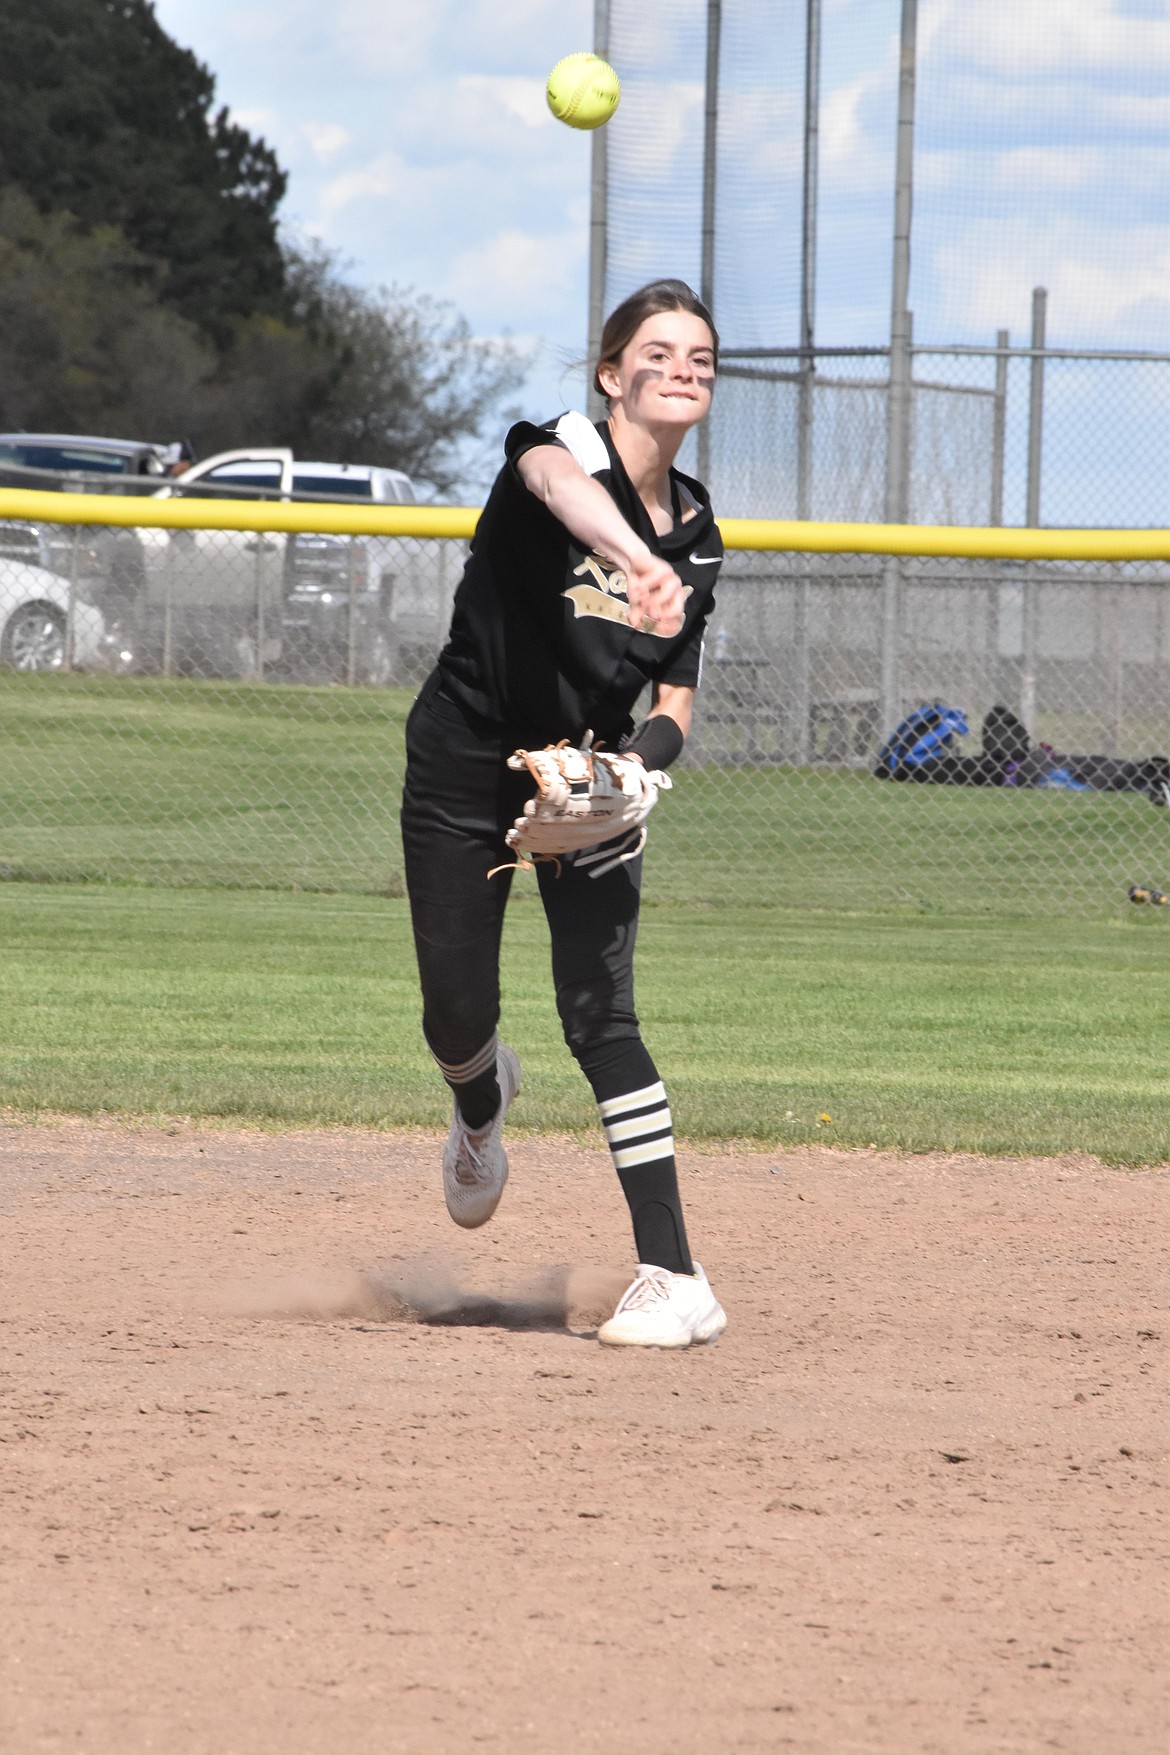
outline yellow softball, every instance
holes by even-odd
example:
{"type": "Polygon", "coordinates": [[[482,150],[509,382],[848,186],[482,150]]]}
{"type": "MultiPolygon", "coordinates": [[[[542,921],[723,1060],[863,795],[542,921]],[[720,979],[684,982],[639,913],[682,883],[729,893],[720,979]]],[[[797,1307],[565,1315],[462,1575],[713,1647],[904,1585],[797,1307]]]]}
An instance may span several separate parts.
{"type": "Polygon", "coordinates": [[[620,82],[615,71],[608,63],[592,52],[578,52],[560,60],[549,75],[547,86],[547,100],[552,113],[560,120],[577,129],[592,130],[608,122],[618,106],[620,95],[620,82]]]}

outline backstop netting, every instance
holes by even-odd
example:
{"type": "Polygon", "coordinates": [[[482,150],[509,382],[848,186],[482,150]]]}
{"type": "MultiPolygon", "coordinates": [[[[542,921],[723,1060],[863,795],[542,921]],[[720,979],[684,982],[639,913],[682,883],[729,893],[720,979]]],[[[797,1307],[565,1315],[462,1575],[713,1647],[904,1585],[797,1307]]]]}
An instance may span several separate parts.
{"type": "MultiPolygon", "coordinates": [[[[674,786],[650,822],[648,898],[697,904],[1000,914],[1117,912],[1133,885],[1170,891],[1170,561],[981,558],[732,548],[719,583],[694,727],[674,786]],[[933,702],[955,713],[949,743],[902,777],[877,777],[879,748],[905,714],[933,702]]],[[[402,892],[397,819],[405,714],[444,637],[465,543],[399,534],[343,535],[324,509],[312,509],[324,530],[279,529],[281,508],[235,508],[254,528],[121,528],[53,522],[41,495],[37,517],[0,522],[0,716],[4,738],[0,878],[402,892]]]]}
{"type": "MultiPolygon", "coordinates": [[[[1031,469],[1036,523],[1163,527],[1170,522],[1170,356],[1165,352],[1170,313],[1165,257],[1164,92],[1170,57],[1170,17],[1163,6],[1108,0],[1061,8],[1048,0],[967,0],[966,5],[918,7],[914,63],[914,156],[909,298],[914,336],[908,515],[911,522],[1024,522],[1031,469]],[[1033,288],[1047,289],[1043,404],[1031,450],[1033,288]]],[[[742,0],[714,9],[703,0],[609,0],[606,51],[622,78],[622,103],[607,130],[606,309],[653,276],[680,275],[699,287],[703,258],[705,76],[709,20],[719,11],[711,262],[714,310],[726,357],[710,425],[709,481],[721,515],[861,520],[885,517],[886,415],[900,52],[900,0],[742,0]],[[808,20],[819,16],[818,99],[810,113],[814,143],[812,354],[800,359],[808,20]]]]}

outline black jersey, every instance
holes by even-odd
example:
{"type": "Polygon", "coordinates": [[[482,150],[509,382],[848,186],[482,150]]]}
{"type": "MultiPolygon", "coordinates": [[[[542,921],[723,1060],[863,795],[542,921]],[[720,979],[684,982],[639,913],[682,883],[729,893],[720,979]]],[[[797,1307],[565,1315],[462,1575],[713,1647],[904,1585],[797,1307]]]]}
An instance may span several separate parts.
{"type": "Polygon", "coordinates": [[[492,726],[507,728],[518,743],[535,747],[567,737],[577,742],[587,729],[613,748],[630,726],[633,706],[647,682],[699,686],[703,637],[723,549],[705,487],[675,470],[670,472],[675,518],[671,533],[659,536],[613,445],[606,421],[593,425],[581,414],[567,413],[541,427],[524,421],[511,429],[505,441],[506,464],[498,476],[478,524],[456,598],[448,642],[438,660],[444,691],[492,726]],[[522,481],[515,464],[526,451],[549,442],[565,447],[585,471],[603,484],[634,531],[678,573],[686,593],[684,626],[675,637],[642,632],[630,624],[624,574],[608,561],[587,552],[522,481]]]}

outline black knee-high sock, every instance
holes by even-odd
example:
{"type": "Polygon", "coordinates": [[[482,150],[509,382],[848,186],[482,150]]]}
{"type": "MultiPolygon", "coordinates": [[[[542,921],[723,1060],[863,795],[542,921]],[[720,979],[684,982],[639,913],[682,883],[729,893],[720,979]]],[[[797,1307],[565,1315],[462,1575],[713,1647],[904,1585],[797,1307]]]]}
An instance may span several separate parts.
{"type": "Polygon", "coordinates": [[[596,1067],[590,1075],[606,1135],[632,1218],[638,1262],[688,1274],[693,1272],[677,1180],[671,1116],[665,1089],[648,1052],[639,1040],[613,1045],[604,1067],[596,1067]]]}
{"type": "Polygon", "coordinates": [[[459,1064],[446,1063],[431,1049],[444,1078],[452,1090],[462,1119],[473,1131],[485,1127],[499,1108],[501,1095],[497,1074],[498,1039],[495,1034],[471,1059],[459,1064]]]}

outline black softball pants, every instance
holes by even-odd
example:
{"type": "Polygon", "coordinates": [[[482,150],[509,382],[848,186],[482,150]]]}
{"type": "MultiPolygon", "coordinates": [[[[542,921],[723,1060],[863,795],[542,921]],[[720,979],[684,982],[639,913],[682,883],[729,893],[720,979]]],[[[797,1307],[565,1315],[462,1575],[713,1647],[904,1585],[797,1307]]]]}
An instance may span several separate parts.
{"type": "MultiPolygon", "coordinates": [[[[513,878],[509,870],[488,878],[489,870],[516,861],[503,837],[532,791],[532,777],[505,767],[513,745],[504,735],[473,727],[460,707],[445,696],[432,676],[413,708],[406,727],[407,767],[402,813],[405,867],[424,1002],[423,1027],[427,1043],[441,1064],[458,1065],[471,1059],[497,1028],[500,1010],[499,961],[504,912],[513,878]]],[[[633,987],[633,963],[639,908],[642,861],[640,856],[593,880],[570,863],[537,865],[537,880],[550,931],[556,1000],[566,1042],[590,1080],[602,1073],[612,1044],[639,1039],[633,987]]]]}
{"type": "MultiPolygon", "coordinates": [[[[532,791],[532,777],[506,768],[513,741],[495,729],[473,724],[460,706],[444,694],[435,672],[413,706],[406,728],[407,767],[401,814],[406,876],[423,999],[423,1032],[432,1054],[444,1069],[481,1064],[501,1017],[499,967],[503,920],[512,881],[512,871],[488,872],[515,863],[503,837],[532,791]]],[[[555,998],[566,1042],[593,1088],[631,1213],[639,1260],[687,1273],[692,1269],[679,1197],[669,1107],[656,1068],[641,1040],[634,1002],[633,966],[643,862],[640,855],[595,878],[568,861],[536,865],[539,890],[550,931],[555,998]]]]}

